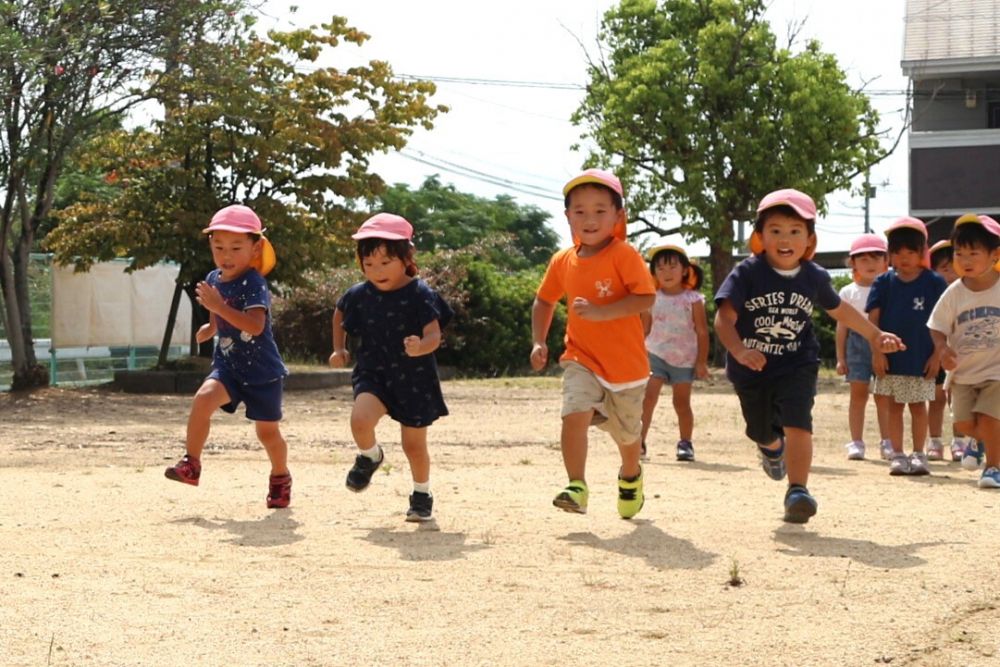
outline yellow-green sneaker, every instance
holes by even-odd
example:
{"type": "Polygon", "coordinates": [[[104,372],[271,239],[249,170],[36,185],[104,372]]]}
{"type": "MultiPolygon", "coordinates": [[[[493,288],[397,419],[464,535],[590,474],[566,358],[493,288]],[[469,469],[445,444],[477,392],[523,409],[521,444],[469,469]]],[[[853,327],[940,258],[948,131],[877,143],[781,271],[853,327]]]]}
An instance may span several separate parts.
{"type": "Polygon", "coordinates": [[[625,519],[630,519],[637,515],[644,505],[643,480],[643,471],[640,464],[640,473],[634,480],[630,481],[623,480],[619,475],[618,484],[618,496],[617,507],[620,516],[625,519]]]}
{"type": "Polygon", "coordinates": [[[589,491],[585,482],[581,480],[571,480],[569,484],[554,498],[553,505],[567,512],[585,514],[587,510],[589,491]]]}

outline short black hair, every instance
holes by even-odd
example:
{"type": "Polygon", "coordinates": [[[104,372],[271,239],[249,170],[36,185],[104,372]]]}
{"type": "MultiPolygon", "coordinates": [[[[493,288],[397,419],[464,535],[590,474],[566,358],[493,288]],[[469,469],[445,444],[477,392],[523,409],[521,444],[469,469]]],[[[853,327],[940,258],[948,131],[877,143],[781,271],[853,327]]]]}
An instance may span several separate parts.
{"type": "Polygon", "coordinates": [[[943,262],[949,262],[953,261],[954,251],[953,245],[946,245],[948,246],[941,247],[931,253],[930,257],[931,267],[937,267],[943,262]]]}
{"type": "Polygon", "coordinates": [[[586,182],[575,186],[565,195],[564,202],[564,208],[568,210],[570,207],[570,199],[573,192],[582,187],[588,186],[602,189],[607,191],[611,196],[613,204],[616,210],[623,209],[623,200],[620,194],[610,187],[600,183],[586,182]]]}
{"type": "Polygon", "coordinates": [[[926,245],[926,236],[914,228],[906,227],[901,227],[887,233],[887,243],[889,253],[896,253],[903,249],[907,249],[916,252],[922,252],[926,245]]]}
{"type": "Polygon", "coordinates": [[[380,247],[384,248],[387,256],[400,259],[406,266],[406,274],[412,277],[416,275],[417,269],[414,259],[415,248],[409,239],[387,239],[370,237],[358,240],[356,253],[359,264],[363,267],[363,259],[376,253],[380,247]]]}
{"type": "Polygon", "coordinates": [[[786,216],[800,220],[805,223],[809,234],[815,234],[815,220],[804,218],[792,207],[788,205],[782,204],[765,209],[759,214],[754,225],[754,231],[761,232],[768,218],[775,214],[782,214],[786,216]]]}
{"type": "Polygon", "coordinates": [[[954,227],[951,236],[951,241],[954,246],[971,247],[980,246],[991,252],[1000,246],[1000,238],[986,230],[984,226],[980,224],[965,223],[954,227]]]}

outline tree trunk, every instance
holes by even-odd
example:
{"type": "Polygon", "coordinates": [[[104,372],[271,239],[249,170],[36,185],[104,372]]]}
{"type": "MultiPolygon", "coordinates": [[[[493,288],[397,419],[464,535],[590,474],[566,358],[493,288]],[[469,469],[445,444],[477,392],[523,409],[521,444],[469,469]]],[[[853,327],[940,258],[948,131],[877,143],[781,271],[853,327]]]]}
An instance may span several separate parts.
{"type": "Polygon", "coordinates": [[[191,356],[195,356],[212,358],[214,350],[214,340],[210,339],[199,345],[196,340],[196,333],[201,326],[209,322],[210,313],[196,301],[195,288],[198,282],[190,282],[183,287],[190,300],[192,309],[192,317],[190,337],[190,352],[191,356]]]}
{"type": "Polygon", "coordinates": [[[172,337],[172,331],[175,324],[181,296],[184,293],[183,286],[180,282],[175,282],[175,287],[163,337],[158,355],[157,368],[164,368],[166,364],[168,352],[172,337]]]}
{"type": "MultiPolygon", "coordinates": [[[[713,241],[710,245],[710,258],[712,286],[715,291],[719,289],[733,267],[734,262],[731,247],[727,244],[723,245],[713,241]]],[[[725,349],[716,339],[712,359],[713,366],[722,367],[725,363],[725,349]]],[[[714,331],[714,324],[710,324],[712,330],[714,331]]]]}

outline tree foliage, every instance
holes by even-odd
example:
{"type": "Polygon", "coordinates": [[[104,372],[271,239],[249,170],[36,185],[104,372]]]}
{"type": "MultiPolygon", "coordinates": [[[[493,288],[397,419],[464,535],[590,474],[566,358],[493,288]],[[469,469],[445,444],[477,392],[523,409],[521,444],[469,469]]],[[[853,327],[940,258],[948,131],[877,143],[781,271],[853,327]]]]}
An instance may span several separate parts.
{"type": "Polygon", "coordinates": [[[558,247],[558,235],[546,225],[550,214],[534,206],[520,206],[509,196],[501,195],[491,200],[459,191],[452,185],[443,185],[436,175],[426,179],[418,190],[412,190],[405,184],[395,184],[379,196],[379,208],[406,217],[414,226],[414,243],[422,252],[440,249],[453,250],[471,245],[491,234],[510,234],[518,254],[496,253],[492,260],[508,267],[544,264],[558,247]]]}
{"type": "Polygon", "coordinates": [[[14,369],[13,387],[21,387],[44,383],[47,378],[34,356],[27,274],[28,258],[52,206],[55,186],[68,153],[90,132],[111,117],[120,116],[148,97],[160,85],[162,72],[157,69],[169,45],[228,20],[238,2],[182,0],[68,0],[49,2],[19,0],[0,2],[0,220],[0,287],[14,369]]]}
{"type": "Polygon", "coordinates": [[[779,46],[764,15],[767,2],[759,0],[624,0],[605,14],[600,31],[601,58],[590,62],[587,95],[573,117],[594,145],[588,162],[613,166],[627,185],[631,212],[641,222],[637,232],[681,233],[689,240],[705,240],[710,244],[714,282],[718,285],[732,266],[733,223],[752,221],[756,202],[769,191],[790,186],[811,194],[822,205],[825,194],[849,186],[852,178],[888,154],[880,149],[878,117],[864,93],[850,88],[835,58],[811,40],[799,53],[779,46]],[[664,220],[681,218],[676,228],[664,220]]]}

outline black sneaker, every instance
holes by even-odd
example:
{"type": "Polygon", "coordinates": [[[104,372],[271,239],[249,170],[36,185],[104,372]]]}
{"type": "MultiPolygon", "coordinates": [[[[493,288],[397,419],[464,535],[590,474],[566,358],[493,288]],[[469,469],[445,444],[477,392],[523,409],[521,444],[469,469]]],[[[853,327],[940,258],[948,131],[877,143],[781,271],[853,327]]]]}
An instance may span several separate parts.
{"type": "Polygon", "coordinates": [[[432,514],[433,498],[432,494],[415,491],[409,496],[409,508],[406,514],[406,522],[424,522],[433,520],[432,514]]]}
{"type": "Polygon", "coordinates": [[[688,440],[681,439],[677,442],[676,449],[676,460],[681,461],[694,461],[695,457],[692,443],[688,440]]]}
{"type": "Polygon", "coordinates": [[[784,522],[804,524],[817,512],[818,504],[805,487],[798,485],[790,485],[786,493],[784,504],[785,509],[784,522]]]}
{"type": "Polygon", "coordinates": [[[380,457],[378,461],[372,461],[369,457],[359,454],[357,455],[353,466],[347,474],[346,485],[349,489],[355,492],[359,492],[364,490],[369,486],[372,476],[381,465],[384,460],[384,452],[379,445],[379,451],[380,457]]]}

